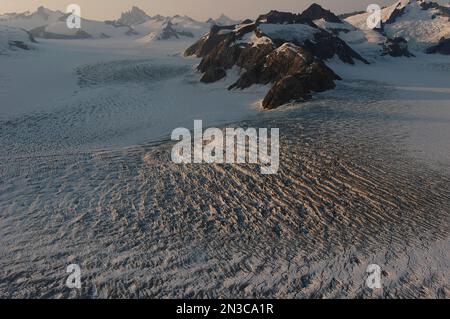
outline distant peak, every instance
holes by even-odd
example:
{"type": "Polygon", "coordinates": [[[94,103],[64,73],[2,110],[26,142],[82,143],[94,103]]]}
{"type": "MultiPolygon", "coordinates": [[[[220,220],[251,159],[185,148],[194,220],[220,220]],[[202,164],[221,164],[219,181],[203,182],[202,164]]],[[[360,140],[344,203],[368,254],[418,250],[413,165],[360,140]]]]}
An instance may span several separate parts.
{"type": "Polygon", "coordinates": [[[324,9],[323,7],[316,3],[314,3],[306,9],[301,15],[303,18],[311,20],[318,20],[323,19],[328,22],[339,23],[343,22],[336,16],[336,15],[329,10],[324,9]]]}
{"type": "Polygon", "coordinates": [[[223,25],[234,25],[238,23],[239,22],[232,19],[223,13],[216,19],[213,19],[211,18],[207,20],[207,23],[219,25],[225,26],[223,25]]]}
{"type": "Polygon", "coordinates": [[[149,20],[150,18],[145,11],[136,6],[133,6],[130,10],[122,13],[120,18],[118,21],[123,24],[131,26],[143,23],[149,20]]]}

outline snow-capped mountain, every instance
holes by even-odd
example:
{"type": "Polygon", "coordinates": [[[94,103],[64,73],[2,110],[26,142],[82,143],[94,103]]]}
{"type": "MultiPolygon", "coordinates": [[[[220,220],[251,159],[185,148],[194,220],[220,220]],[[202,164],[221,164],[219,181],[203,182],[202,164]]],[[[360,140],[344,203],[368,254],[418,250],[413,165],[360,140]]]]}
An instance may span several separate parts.
{"type": "Polygon", "coordinates": [[[450,38],[450,8],[437,3],[420,0],[402,0],[382,9],[381,14],[381,29],[370,30],[367,25],[367,19],[371,13],[366,13],[360,14],[346,18],[345,21],[349,23],[362,32],[363,39],[369,42],[373,42],[378,43],[383,41],[387,38],[391,39],[402,38],[406,40],[411,49],[422,51],[431,46],[436,45],[443,39],[450,38]]]}
{"type": "Polygon", "coordinates": [[[146,12],[135,6],[133,6],[131,10],[122,13],[120,18],[117,21],[122,24],[130,26],[138,25],[152,19],[146,12]]]}
{"type": "Polygon", "coordinates": [[[96,38],[105,38],[125,36],[135,35],[134,31],[128,26],[116,22],[108,21],[101,22],[85,19],[81,19],[81,29],[72,29],[67,26],[66,20],[69,15],[59,11],[54,11],[43,7],[39,7],[36,12],[30,13],[13,13],[0,16],[0,25],[9,26],[23,29],[29,31],[33,36],[37,37],[53,39],[73,39],[96,38]]]}
{"type": "Polygon", "coordinates": [[[209,31],[211,24],[197,21],[187,16],[176,15],[171,17],[159,15],[151,16],[139,8],[135,6],[130,10],[122,13],[120,18],[116,22],[116,23],[129,26],[138,37],[140,42],[147,42],[155,40],[164,40],[186,38],[197,38],[209,31]]]}
{"type": "Polygon", "coordinates": [[[66,21],[63,19],[59,21],[40,28],[36,28],[30,31],[35,37],[39,37],[51,39],[69,39],[114,38],[137,35],[131,27],[119,24],[113,21],[108,21],[102,22],[91,20],[81,19],[81,29],[73,28],[68,28],[66,21]]]}
{"type": "Polygon", "coordinates": [[[3,25],[12,27],[21,28],[29,31],[36,28],[46,26],[60,21],[65,15],[62,11],[53,11],[49,9],[40,6],[37,11],[32,13],[28,12],[22,13],[11,13],[0,15],[0,25],[3,25]]]}
{"type": "Polygon", "coordinates": [[[311,98],[312,93],[333,89],[340,77],[327,66],[324,61],[335,57],[346,63],[353,64],[357,61],[364,63],[368,63],[363,57],[332,32],[326,30],[316,25],[313,21],[323,21],[341,26],[346,26],[337,16],[315,4],[300,14],[275,11],[259,16],[255,22],[245,22],[237,25],[227,26],[213,26],[210,31],[197,42],[185,51],[185,56],[201,56],[202,60],[197,69],[203,73],[202,82],[207,83],[215,82],[227,76],[227,71],[235,66],[242,70],[240,77],[229,89],[245,89],[255,84],[272,84],[271,88],[262,102],[262,106],[267,109],[272,109],[293,100],[305,100],[311,98]]]}
{"type": "Polygon", "coordinates": [[[162,40],[188,38],[198,38],[209,31],[212,25],[236,25],[238,22],[224,15],[215,20],[211,19],[206,22],[200,22],[187,16],[176,15],[169,17],[159,15],[151,16],[141,9],[134,5],[130,10],[122,13],[119,19],[112,21],[96,21],[81,18],[81,29],[71,29],[67,27],[66,22],[68,15],[60,11],[53,11],[43,7],[39,7],[36,12],[14,13],[0,15],[0,25],[10,26],[24,29],[30,32],[34,36],[38,38],[59,39],[78,39],[132,37],[142,42],[146,42],[156,40],[162,40]]]}
{"type": "Polygon", "coordinates": [[[206,22],[211,25],[226,26],[235,25],[240,23],[242,21],[235,20],[230,18],[224,14],[222,14],[216,19],[209,18],[206,22]]]}
{"type": "Polygon", "coordinates": [[[14,27],[4,26],[0,25],[0,55],[8,55],[15,51],[27,51],[35,48],[36,41],[34,39],[29,33],[23,30],[14,27]]]}

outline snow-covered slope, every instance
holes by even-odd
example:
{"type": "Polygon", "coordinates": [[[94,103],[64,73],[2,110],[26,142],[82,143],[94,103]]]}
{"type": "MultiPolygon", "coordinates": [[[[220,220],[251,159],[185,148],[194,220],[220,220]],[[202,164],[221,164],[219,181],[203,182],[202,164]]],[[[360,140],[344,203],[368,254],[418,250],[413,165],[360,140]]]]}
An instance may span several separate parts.
{"type": "Polygon", "coordinates": [[[156,40],[160,40],[186,38],[198,38],[209,31],[213,24],[236,24],[237,22],[223,15],[213,22],[215,23],[197,21],[187,16],[182,16],[178,15],[171,17],[167,17],[159,15],[151,16],[139,8],[135,6],[128,11],[122,13],[120,18],[114,21],[97,21],[85,19],[81,19],[81,29],[72,29],[67,27],[66,20],[67,15],[60,11],[54,11],[41,7],[34,13],[13,13],[0,15],[0,25],[4,25],[24,29],[31,32],[33,36],[37,37],[55,39],[78,39],[101,38],[112,38],[129,37],[145,42],[156,40]]]}
{"type": "Polygon", "coordinates": [[[436,3],[419,0],[403,0],[397,2],[381,10],[382,25],[381,30],[370,30],[367,25],[367,19],[370,14],[366,13],[348,17],[345,21],[362,31],[364,38],[369,42],[382,42],[385,36],[391,38],[400,37],[405,38],[409,43],[410,48],[417,50],[422,50],[430,46],[438,43],[441,38],[450,38],[450,8],[442,6],[436,3]]]}
{"type": "Polygon", "coordinates": [[[32,13],[28,12],[22,13],[11,13],[0,15],[0,25],[4,25],[24,29],[29,31],[36,28],[41,27],[60,21],[60,19],[64,17],[64,13],[60,11],[53,11],[49,9],[40,6],[37,11],[32,13]]]}
{"type": "Polygon", "coordinates": [[[104,38],[134,35],[133,30],[128,26],[115,22],[106,21],[102,22],[84,19],[81,19],[81,29],[72,29],[67,27],[66,20],[67,15],[60,11],[54,11],[40,6],[35,13],[11,13],[0,16],[0,25],[20,28],[29,31],[33,36],[38,37],[58,39],[91,38],[104,38]]]}
{"type": "Polygon", "coordinates": [[[32,34],[38,37],[62,39],[83,38],[113,38],[136,35],[133,29],[128,26],[122,25],[115,22],[110,22],[108,21],[102,22],[84,19],[81,19],[81,29],[73,28],[74,29],[68,28],[65,20],[53,23],[43,28],[39,28],[31,30],[32,34]]]}
{"type": "Polygon", "coordinates": [[[0,25],[0,55],[10,55],[14,51],[20,51],[25,50],[27,51],[32,49],[36,46],[34,44],[35,42],[31,35],[24,30],[12,27],[4,26],[0,25]]]}
{"type": "Polygon", "coordinates": [[[160,16],[150,17],[148,21],[133,26],[133,28],[140,37],[140,41],[145,42],[156,40],[162,40],[182,38],[198,38],[209,31],[210,25],[206,23],[199,22],[189,17],[185,16],[164,17],[160,16]]]}

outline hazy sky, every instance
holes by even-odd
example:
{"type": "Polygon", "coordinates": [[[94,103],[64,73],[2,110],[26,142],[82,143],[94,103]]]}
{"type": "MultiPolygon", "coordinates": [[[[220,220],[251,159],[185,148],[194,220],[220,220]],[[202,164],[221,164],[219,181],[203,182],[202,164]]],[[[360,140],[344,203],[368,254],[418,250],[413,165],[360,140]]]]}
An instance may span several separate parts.
{"type": "Polygon", "coordinates": [[[200,20],[205,20],[210,17],[217,18],[222,12],[233,18],[253,18],[272,9],[299,12],[303,10],[312,3],[316,2],[333,11],[339,13],[364,10],[369,3],[377,3],[382,6],[388,4],[394,3],[396,0],[318,0],[314,1],[302,0],[0,0],[0,13],[13,12],[34,11],[38,6],[43,5],[51,9],[58,9],[65,12],[68,5],[74,3],[80,5],[82,9],[82,16],[86,18],[103,20],[110,19],[116,19],[122,11],[125,11],[135,5],[146,11],[150,15],[160,14],[165,15],[185,14],[200,20]]]}

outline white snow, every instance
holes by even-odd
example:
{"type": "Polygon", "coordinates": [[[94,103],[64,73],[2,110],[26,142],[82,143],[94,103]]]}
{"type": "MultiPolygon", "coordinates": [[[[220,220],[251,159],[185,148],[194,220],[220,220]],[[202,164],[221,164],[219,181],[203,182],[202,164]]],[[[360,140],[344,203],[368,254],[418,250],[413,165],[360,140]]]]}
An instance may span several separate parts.
{"type": "Polygon", "coordinates": [[[245,34],[242,38],[236,41],[237,44],[242,43],[246,43],[250,44],[254,47],[261,45],[269,44],[273,43],[271,39],[269,37],[265,36],[259,36],[254,32],[250,32],[245,34]]]}
{"type": "Polygon", "coordinates": [[[221,82],[209,85],[199,84],[200,74],[193,73],[194,65],[198,63],[198,59],[183,58],[181,52],[190,45],[192,40],[164,41],[143,44],[132,40],[103,39],[94,41],[78,40],[69,41],[40,39],[40,50],[29,56],[17,58],[0,58],[0,121],[13,121],[38,115],[48,119],[46,127],[49,131],[33,134],[33,139],[49,140],[49,136],[57,134],[70,134],[70,140],[74,141],[72,146],[85,139],[91,140],[92,147],[104,147],[108,145],[134,145],[168,136],[173,129],[180,126],[188,127],[193,124],[193,120],[199,118],[204,120],[205,125],[209,125],[237,120],[259,113],[253,104],[262,98],[268,88],[256,86],[246,91],[229,91],[222,89],[236,80],[231,76],[227,77],[228,84],[221,82]],[[74,70],[81,70],[81,78],[88,87],[79,87],[78,83],[80,79],[74,70]],[[70,129],[61,125],[70,118],[70,129]],[[96,108],[95,115],[88,116],[92,108],[96,108]],[[59,118],[56,122],[52,114],[58,114],[59,118]]]}
{"type": "Polygon", "coordinates": [[[21,51],[21,49],[11,45],[11,42],[18,41],[24,44],[31,49],[35,47],[35,43],[30,40],[30,36],[23,30],[17,28],[5,26],[0,25],[0,55],[8,55],[12,53],[11,51],[21,51]]]}
{"type": "Polygon", "coordinates": [[[398,121],[396,134],[406,136],[406,141],[412,156],[419,158],[424,162],[450,173],[450,63],[447,56],[418,53],[416,58],[389,58],[379,59],[369,65],[348,66],[339,61],[328,63],[333,70],[347,81],[361,80],[381,83],[396,92],[394,97],[382,99],[379,105],[379,110],[373,110],[391,116],[393,121],[398,121]]]}
{"type": "Polygon", "coordinates": [[[207,23],[202,23],[185,16],[178,16],[176,17],[164,17],[152,18],[145,22],[134,26],[134,29],[140,34],[136,37],[140,38],[139,42],[148,42],[153,40],[158,39],[163,30],[167,25],[168,22],[172,23],[172,27],[175,31],[180,32],[184,32],[193,33],[194,39],[198,39],[201,36],[207,33],[210,29],[210,25],[207,23]]]}
{"type": "Polygon", "coordinates": [[[312,40],[315,33],[319,32],[319,30],[305,24],[289,24],[285,25],[281,24],[260,24],[259,28],[263,33],[267,35],[273,39],[281,39],[287,41],[292,41],[303,42],[307,40],[312,40]]]}
{"type": "Polygon", "coordinates": [[[48,32],[60,35],[66,35],[73,36],[77,34],[80,30],[86,32],[94,38],[111,37],[117,38],[118,37],[125,37],[129,27],[123,26],[118,27],[102,22],[84,19],[81,19],[81,29],[73,28],[68,28],[66,21],[61,21],[48,25],[45,29],[46,32],[48,32]]]}
{"type": "MultiPolygon", "coordinates": [[[[223,90],[238,77],[238,69],[230,70],[226,79],[207,85],[199,82],[200,75],[193,71],[199,59],[183,58],[181,53],[193,40],[151,41],[162,25],[162,18],[141,25],[142,36],[85,41],[40,40],[30,55],[10,51],[9,41],[29,41],[26,31],[0,25],[0,47],[12,54],[0,55],[0,143],[2,150],[0,165],[0,264],[0,297],[67,298],[186,298],[235,297],[306,298],[448,297],[449,277],[448,202],[448,174],[450,170],[450,63],[447,56],[418,54],[415,59],[378,57],[373,64],[350,66],[336,60],[326,63],[342,77],[336,89],[324,92],[308,102],[264,113],[253,106],[269,89],[258,85],[242,91],[223,90]],[[205,126],[232,126],[231,122],[258,127],[279,127],[282,133],[280,173],[263,179],[250,165],[176,165],[170,161],[171,144],[164,141],[175,127],[192,128],[193,119],[202,119],[205,126]],[[365,286],[367,264],[378,263],[387,274],[383,279],[383,290],[371,293],[365,286]],[[64,287],[67,263],[80,263],[83,271],[83,290],[69,290],[64,287]]],[[[311,38],[317,30],[305,25],[261,25],[265,33],[300,42],[311,38]]],[[[379,40],[368,30],[344,33],[355,45],[373,49],[379,40]],[[357,42],[367,37],[372,43],[357,42]]],[[[249,32],[242,40],[255,45],[271,40],[249,32]]],[[[186,17],[174,17],[175,24],[197,26],[186,17]]],[[[295,46],[286,43],[277,51],[294,50],[295,46]]],[[[410,36],[419,39],[426,35],[414,33],[410,36]]],[[[104,27],[93,24],[94,33],[104,27]]]]}
{"type": "Polygon", "coordinates": [[[182,16],[164,17],[159,15],[152,17],[149,16],[145,17],[141,12],[135,21],[144,21],[141,23],[133,24],[132,29],[138,32],[138,35],[131,35],[127,33],[131,30],[128,26],[115,26],[109,23],[102,21],[97,21],[81,18],[81,29],[72,29],[67,27],[66,21],[60,19],[65,15],[59,11],[53,11],[45,8],[41,8],[36,12],[32,13],[14,14],[6,14],[0,16],[0,25],[12,26],[25,29],[29,31],[39,27],[44,27],[45,31],[56,35],[75,36],[79,31],[83,31],[97,39],[102,38],[120,38],[124,37],[141,38],[141,42],[152,41],[158,38],[162,31],[169,21],[173,24],[173,28],[179,32],[185,32],[192,33],[196,39],[209,31],[211,24],[197,21],[187,16],[182,16]]]}
{"type": "MultiPolygon", "coordinates": [[[[405,8],[405,12],[392,23],[383,25],[387,36],[391,38],[400,36],[405,38],[409,43],[409,47],[413,50],[417,50],[421,51],[425,48],[437,43],[443,37],[450,38],[450,23],[449,18],[437,15],[437,10],[433,9],[427,10],[422,10],[419,5],[421,1],[400,1],[381,10],[382,21],[385,22],[396,8],[405,8]]],[[[365,13],[346,18],[346,21],[362,31],[361,32],[349,34],[351,40],[358,42],[359,35],[363,34],[366,40],[370,43],[379,43],[384,42],[385,38],[378,32],[368,28],[367,21],[370,13],[365,13]]],[[[345,36],[342,37],[345,41],[345,36]]]]}
{"type": "Polygon", "coordinates": [[[329,22],[322,18],[323,19],[313,20],[314,24],[323,29],[331,31],[334,30],[343,30],[354,31],[355,27],[345,21],[341,23],[329,22]]]}
{"type": "Polygon", "coordinates": [[[27,12],[20,14],[8,14],[0,15],[0,25],[4,25],[13,27],[22,28],[28,31],[32,30],[32,29],[48,25],[54,23],[58,22],[60,18],[64,16],[63,12],[58,11],[54,11],[41,7],[35,12],[31,13],[27,12]]]}

